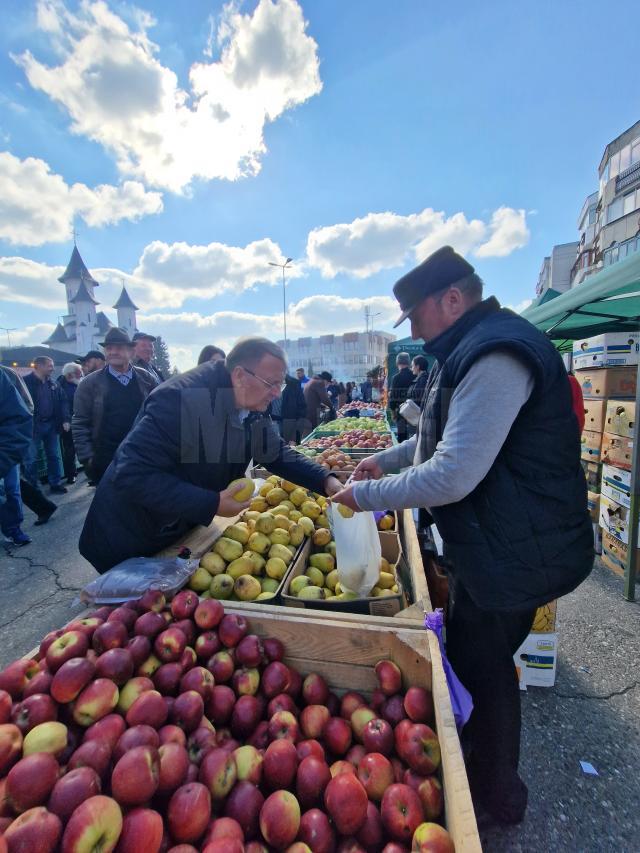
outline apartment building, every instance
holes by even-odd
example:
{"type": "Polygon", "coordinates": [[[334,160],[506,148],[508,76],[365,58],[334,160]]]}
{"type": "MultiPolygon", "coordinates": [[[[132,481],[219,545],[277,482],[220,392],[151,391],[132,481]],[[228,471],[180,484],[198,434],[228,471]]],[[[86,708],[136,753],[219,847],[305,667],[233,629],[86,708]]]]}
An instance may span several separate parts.
{"type": "Polygon", "coordinates": [[[559,293],[566,291],[572,286],[570,276],[572,267],[575,261],[578,241],[568,243],[560,244],[553,247],[550,256],[545,257],[542,264],[536,288],[536,296],[541,297],[546,292],[551,289],[559,293]]]}
{"type": "Polygon", "coordinates": [[[380,331],[351,332],[340,335],[325,335],[318,337],[307,337],[286,341],[281,340],[277,343],[287,351],[290,372],[294,372],[296,368],[303,367],[309,377],[324,370],[329,372],[339,381],[364,381],[368,372],[378,365],[386,365],[387,346],[396,339],[394,335],[380,331]]]}
{"type": "Polygon", "coordinates": [[[618,137],[606,146],[599,168],[600,185],[599,190],[599,229],[597,237],[597,252],[601,257],[603,266],[609,266],[640,250],[640,120],[618,137]]]}

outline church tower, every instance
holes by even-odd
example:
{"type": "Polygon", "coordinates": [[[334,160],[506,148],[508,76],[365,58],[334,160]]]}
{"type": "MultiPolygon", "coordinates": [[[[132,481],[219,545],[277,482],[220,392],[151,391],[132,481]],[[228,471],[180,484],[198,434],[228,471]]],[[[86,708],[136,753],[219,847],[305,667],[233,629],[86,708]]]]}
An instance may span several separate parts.
{"type": "Polygon", "coordinates": [[[117,301],[113,306],[117,311],[117,325],[128,333],[131,339],[137,330],[136,312],[138,308],[132,301],[123,283],[122,291],[117,301]]]}

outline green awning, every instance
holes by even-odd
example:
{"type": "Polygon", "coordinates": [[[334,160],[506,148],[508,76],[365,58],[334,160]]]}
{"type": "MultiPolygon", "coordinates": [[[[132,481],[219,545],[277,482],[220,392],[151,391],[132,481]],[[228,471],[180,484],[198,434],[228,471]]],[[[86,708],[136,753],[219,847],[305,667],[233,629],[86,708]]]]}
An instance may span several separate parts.
{"type": "Polygon", "coordinates": [[[640,251],[588,277],[585,281],[559,296],[543,304],[531,306],[522,313],[523,317],[557,341],[580,339],[609,331],[637,331],[640,324],[640,251]]]}

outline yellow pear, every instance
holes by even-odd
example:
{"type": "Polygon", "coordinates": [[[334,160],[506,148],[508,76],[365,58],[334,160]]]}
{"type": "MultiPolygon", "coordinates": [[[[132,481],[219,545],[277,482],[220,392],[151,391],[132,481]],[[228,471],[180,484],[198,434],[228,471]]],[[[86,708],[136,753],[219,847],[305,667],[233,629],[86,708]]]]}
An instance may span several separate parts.
{"type": "Polygon", "coordinates": [[[328,519],[325,514],[320,514],[315,520],[316,527],[330,529],[330,524],[328,519]]]}
{"type": "Polygon", "coordinates": [[[212,575],[220,574],[225,572],[226,564],[223,558],[218,554],[214,552],[206,552],[200,560],[200,566],[208,571],[212,575]]]}
{"type": "Polygon", "coordinates": [[[268,600],[274,598],[274,592],[270,592],[266,591],[260,593],[255,600],[258,601],[264,600],[268,600]]]}
{"type": "Polygon", "coordinates": [[[249,550],[255,551],[260,554],[263,554],[267,552],[271,544],[269,537],[262,533],[256,532],[249,537],[248,546],[249,550]]]}
{"type": "Polygon", "coordinates": [[[324,552],[331,554],[335,559],[336,553],[336,545],[335,541],[330,541],[324,548],[324,552]]]}
{"type": "Polygon", "coordinates": [[[268,535],[272,533],[276,525],[276,521],[273,515],[269,512],[266,512],[259,514],[256,520],[256,531],[263,534],[268,535]]]}
{"type": "Polygon", "coordinates": [[[241,575],[236,580],[234,584],[234,592],[241,601],[250,601],[255,599],[260,595],[262,591],[260,583],[257,579],[250,575],[241,575]]]}
{"type": "Polygon", "coordinates": [[[267,481],[259,488],[259,495],[265,498],[269,491],[270,491],[274,488],[273,484],[267,481]]]}
{"type": "Polygon", "coordinates": [[[275,527],[280,528],[286,531],[290,529],[292,523],[286,515],[279,515],[275,515],[275,527]]]}
{"type": "Polygon", "coordinates": [[[382,592],[382,590],[378,585],[374,586],[370,592],[370,597],[379,597],[382,592]]]}
{"type": "Polygon", "coordinates": [[[342,504],[337,504],[337,509],[339,513],[343,518],[348,519],[354,517],[354,511],[348,507],[342,504]]]}
{"type": "Polygon", "coordinates": [[[306,569],[305,575],[310,579],[311,584],[315,586],[322,587],[325,585],[324,574],[318,569],[312,566],[311,566],[306,569]]]}
{"type": "Polygon", "coordinates": [[[302,514],[299,510],[295,509],[289,512],[289,519],[294,522],[298,522],[302,517],[302,514]]]}
{"type": "Polygon", "coordinates": [[[310,565],[321,570],[323,573],[327,574],[335,568],[335,560],[332,555],[324,553],[320,553],[318,554],[312,554],[309,559],[310,565]]]}
{"type": "Polygon", "coordinates": [[[332,590],[335,590],[335,588],[338,583],[339,576],[337,570],[334,569],[326,575],[325,581],[326,587],[332,590]]]}
{"type": "Polygon", "coordinates": [[[290,544],[296,547],[300,545],[304,539],[305,535],[303,527],[299,524],[294,523],[290,526],[289,530],[290,544]]]}
{"type": "Polygon", "coordinates": [[[300,509],[303,515],[312,519],[316,519],[321,513],[321,509],[316,502],[307,500],[301,505],[300,509]]]}
{"type": "Polygon", "coordinates": [[[250,572],[254,575],[259,575],[264,567],[266,562],[263,556],[254,551],[249,550],[243,553],[242,557],[247,559],[251,562],[253,570],[250,572]]]}
{"type": "Polygon", "coordinates": [[[268,576],[277,580],[281,580],[286,572],[287,568],[287,565],[283,559],[279,557],[270,557],[266,563],[265,570],[268,576]]]}
{"type": "Polygon", "coordinates": [[[260,513],[264,512],[268,509],[268,505],[264,497],[255,497],[250,502],[249,509],[252,511],[256,511],[260,513]]]}
{"type": "Polygon", "coordinates": [[[234,500],[240,503],[248,500],[252,497],[254,490],[254,482],[249,478],[242,478],[234,480],[229,484],[228,488],[231,488],[240,484],[242,484],[243,488],[233,495],[234,500]]]}
{"type": "Polygon", "coordinates": [[[215,542],[213,550],[221,556],[226,562],[230,562],[241,556],[244,549],[241,543],[233,539],[222,536],[215,542]]]}
{"type": "Polygon", "coordinates": [[[188,583],[189,588],[197,592],[201,592],[209,588],[212,581],[211,575],[209,573],[205,568],[198,567],[194,573],[191,576],[188,583]]]}
{"type": "Polygon", "coordinates": [[[299,599],[310,600],[315,600],[324,599],[324,592],[322,588],[315,586],[311,585],[305,587],[301,589],[298,595],[299,599]]]}
{"type": "Polygon", "coordinates": [[[273,484],[271,485],[279,486],[281,482],[281,478],[276,475],[271,475],[267,478],[267,482],[273,484]]]}
{"type": "Polygon", "coordinates": [[[289,593],[294,596],[297,596],[302,589],[307,586],[311,585],[311,580],[305,575],[299,575],[292,580],[289,586],[289,593]]]}
{"type": "Polygon", "coordinates": [[[345,591],[339,594],[341,595],[336,596],[338,600],[343,601],[351,601],[358,599],[357,593],[350,591],[345,591]]]}
{"type": "Polygon", "coordinates": [[[216,599],[223,600],[229,599],[233,592],[234,584],[234,579],[226,574],[221,574],[215,576],[212,580],[209,589],[211,597],[216,599]]]}
{"type": "Polygon", "coordinates": [[[329,530],[321,528],[315,531],[312,537],[312,540],[315,546],[321,547],[327,545],[331,540],[331,534],[329,530]]]}
{"type": "Polygon", "coordinates": [[[383,557],[381,557],[380,564],[380,572],[384,572],[391,573],[391,567],[388,561],[383,557]]]}
{"type": "Polygon", "coordinates": [[[243,514],[242,519],[247,522],[252,521],[255,522],[260,515],[260,513],[254,510],[248,510],[243,514]]]}
{"type": "Polygon", "coordinates": [[[298,488],[289,494],[288,500],[292,502],[296,507],[300,507],[304,502],[308,500],[308,496],[306,491],[302,488],[298,488]]]}
{"type": "Polygon", "coordinates": [[[314,533],[315,527],[313,521],[310,517],[304,515],[298,520],[298,524],[303,528],[305,536],[310,536],[314,533]]]}
{"type": "Polygon", "coordinates": [[[282,489],[288,493],[293,492],[298,486],[291,482],[282,479],[281,485],[282,489]]]}
{"type": "Polygon", "coordinates": [[[260,580],[261,587],[263,592],[268,592],[273,593],[277,591],[279,585],[279,581],[277,579],[269,577],[265,577],[260,580]]]}
{"type": "Polygon", "coordinates": [[[239,522],[227,527],[224,531],[224,536],[245,545],[249,539],[250,533],[246,523],[239,522]]]}
{"type": "Polygon", "coordinates": [[[272,509],[273,516],[277,516],[288,517],[290,511],[288,507],[284,505],[278,505],[272,509]]]}
{"type": "Polygon", "coordinates": [[[381,572],[378,579],[377,586],[383,589],[389,589],[393,586],[395,582],[395,578],[393,574],[386,572],[381,572]]]}
{"type": "Polygon", "coordinates": [[[252,574],[254,569],[252,561],[246,557],[242,556],[228,564],[226,573],[235,579],[245,574],[252,574]]]}
{"type": "Polygon", "coordinates": [[[273,544],[269,550],[269,558],[278,557],[286,563],[287,567],[293,558],[293,555],[287,547],[283,545],[277,544],[273,544]]]}
{"type": "Polygon", "coordinates": [[[272,544],[289,545],[290,543],[290,537],[288,531],[281,528],[276,528],[270,536],[270,540],[272,544]]]}
{"type": "Polygon", "coordinates": [[[282,488],[276,487],[270,490],[265,496],[268,504],[272,506],[278,506],[282,501],[287,499],[287,494],[282,488]]]}
{"type": "Polygon", "coordinates": [[[394,521],[393,516],[389,515],[385,515],[378,523],[378,528],[383,531],[389,530],[393,529],[394,525],[394,521]]]}

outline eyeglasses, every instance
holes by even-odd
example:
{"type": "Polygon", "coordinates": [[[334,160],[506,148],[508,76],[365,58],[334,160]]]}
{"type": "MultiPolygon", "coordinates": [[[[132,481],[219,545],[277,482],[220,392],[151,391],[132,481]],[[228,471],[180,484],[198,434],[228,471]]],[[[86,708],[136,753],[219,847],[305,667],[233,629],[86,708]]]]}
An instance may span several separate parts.
{"type": "Polygon", "coordinates": [[[241,366],[243,370],[258,380],[270,390],[276,389],[280,391],[284,390],[286,386],[286,381],[278,382],[269,382],[256,374],[256,373],[243,366],[241,366]]]}

